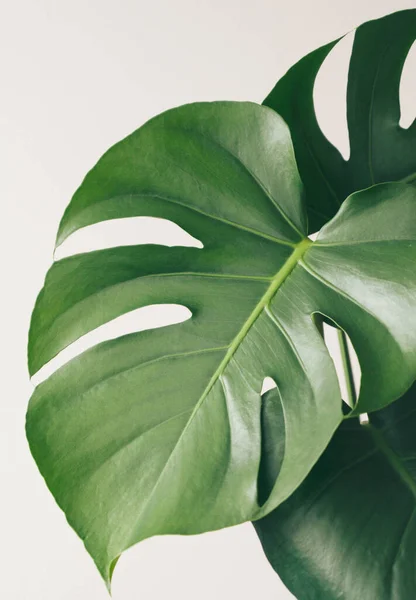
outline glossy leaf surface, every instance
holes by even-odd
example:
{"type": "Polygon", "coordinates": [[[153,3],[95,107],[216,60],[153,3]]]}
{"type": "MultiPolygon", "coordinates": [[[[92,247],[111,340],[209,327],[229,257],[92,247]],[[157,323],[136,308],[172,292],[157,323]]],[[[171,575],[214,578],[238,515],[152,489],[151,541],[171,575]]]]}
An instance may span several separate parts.
{"type": "Polygon", "coordinates": [[[316,312],[327,316],[350,333],[363,369],[362,387],[357,410],[376,410],[396,399],[411,385],[416,369],[416,281],[413,263],[416,259],[416,189],[406,184],[381,185],[350,197],[313,244],[308,238],[302,191],[287,127],[275,111],[249,103],[193,104],[164,113],[112,148],[87,176],[66,211],[59,230],[58,243],[81,227],[112,218],[148,216],[169,218],[203,243],[203,249],[146,245],[113,248],[69,257],[52,265],[34,311],[29,340],[29,363],[32,374],[77,338],[115,317],[142,306],[161,303],[182,304],[190,309],[193,318],[178,325],[135,333],[99,344],[63,366],[36,389],[29,406],[27,428],[31,450],[48,485],[108,583],[118,555],[133,544],[149,536],[166,533],[197,533],[260,518],[275,508],[298,487],[321,454],[341,420],[341,399],[333,363],[312,318],[316,312]],[[275,481],[263,485],[264,453],[270,442],[269,426],[262,432],[262,382],[267,375],[275,380],[284,414],[284,455],[275,481]]]}
{"type": "Polygon", "coordinates": [[[309,232],[315,232],[334,215],[347,196],[356,191],[381,182],[404,180],[411,181],[416,179],[416,121],[407,129],[400,127],[399,86],[403,65],[409,50],[416,37],[416,8],[395,13],[386,17],[365,23],[356,30],[348,77],[347,100],[347,116],[350,144],[350,158],[346,162],[339,152],[326,138],[318,125],[314,109],[313,92],[315,79],[323,62],[338,40],[330,43],[310,53],[293,66],[279,82],[263,103],[274,109],[283,117],[290,127],[300,174],[305,187],[309,219],[309,232]]]}
{"type": "MultiPolygon", "coordinates": [[[[383,600],[407,600],[416,597],[415,563],[416,555],[416,384],[402,398],[387,408],[370,414],[370,424],[360,425],[357,419],[347,420],[341,425],[327,449],[299,489],[275,511],[255,524],[266,554],[272,565],[298,600],[360,600],[364,598],[383,600]]],[[[278,472],[279,457],[276,449],[268,454],[268,471],[263,471],[264,478],[273,469],[273,480],[278,472]]],[[[276,392],[269,392],[266,400],[274,406],[278,400],[276,392]]]]}

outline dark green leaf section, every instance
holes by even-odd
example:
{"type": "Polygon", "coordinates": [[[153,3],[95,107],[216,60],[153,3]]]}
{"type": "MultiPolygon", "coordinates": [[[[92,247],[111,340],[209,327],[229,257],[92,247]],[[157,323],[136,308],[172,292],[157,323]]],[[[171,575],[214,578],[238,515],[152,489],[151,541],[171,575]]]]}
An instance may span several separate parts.
{"type": "MultiPolygon", "coordinates": [[[[358,420],[347,419],[341,426],[313,470],[297,491],[275,511],[254,524],[271,564],[298,600],[361,600],[365,598],[381,600],[409,600],[416,596],[415,562],[416,546],[416,389],[415,384],[402,398],[387,408],[371,414],[369,425],[360,425],[358,420]]],[[[268,402],[278,402],[278,394],[269,391],[268,402]]],[[[276,469],[276,454],[268,454],[271,461],[276,469]]]]}
{"type": "Polygon", "coordinates": [[[273,488],[283,462],[285,451],[285,428],[283,408],[279,390],[277,388],[269,391],[262,396],[261,415],[260,413],[261,425],[261,457],[258,476],[258,497],[260,505],[267,500],[273,488]]]}
{"type": "Polygon", "coordinates": [[[315,113],[313,99],[313,89],[316,76],[322,63],[336,43],[336,41],[322,47],[303,58],[289,70],[285,76],[279,81],[264,102],[265,105],[275,110],[284,118],[290,129],[300,175],[304,184],[309,221],[309,232],[315,232],[336,213],[345,197],[339,189],[338,177],[344,168],[344,160],[336,148],[326,139],[318,125],[315,113]]]}
{"type": "Polygon", "coordinates": [[[338,40],[317,49],[299,61],[277,84],[263,103],[281,114],[290,127],[300,174],[305,186],[309,220],[309,232],[316,231],[335,214],[342,201],[353,192],[381,182],[416,179],[416,123],[406,130],[400,127],[399,85],[403,65],[409,50],[416,37],[416,9],[398,12],[383,18],[365,23],[356,30],[348,77],[347,102],[347,115],[350,143],[350,158],[345,162],[335,147],[328,142],[320,129],[316,119],[313,101],[314,82],[321,65],[338,40]]]}
{"type": "Polygon", "coordinates": [[[260,518],[281,504],[302,482],[327,445],[342,418],[340,393],[334,366],[313,318],[318,312],[343,327],[354,341],[364,374],[357,410],[376,410],[400,397],[412,383],[416,369],[416,285],[414,266],[416,259],[416,190],[407,184],[383,184],[349,197],[335,218],[322,230],[315,244],[307,238],[302,188],[287,126],[273,110],[248,103],[190,104],[159,116],[107,152],[85,179],[65,213],[58,234],[59,242],[81,227],[104,220],[136,215],[168,218],[202,241],[203,249],[151,245],[120,247],[72,256],[52,265],[34,309],[29,340],[29,364],[33,373],[72,342],[110,320],[144,305],[171,303],[188,306],[193,316],[182,324],[135,333],[96,345],[61,368],[35,390],[28,409],[27,434],[32,452],[51,491],[109,584],[116,560],[125,549],[150,536],[169,533],[194,534],[260,518]],[[262,427],[262,417],[269,412],[261,397],[263,378],[272,376],[278,387],[285,428],[280,427],[278,407],[262,427]],[[276,435],[282,448],[278,471],[263,461],[276,435]]]}

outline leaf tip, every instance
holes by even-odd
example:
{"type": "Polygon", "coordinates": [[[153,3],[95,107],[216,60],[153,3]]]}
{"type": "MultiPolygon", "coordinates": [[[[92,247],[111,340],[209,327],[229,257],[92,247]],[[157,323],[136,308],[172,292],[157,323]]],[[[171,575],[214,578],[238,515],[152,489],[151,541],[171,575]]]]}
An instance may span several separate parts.
{"type": "Polygon", "coordinates": [[[114,571],[117,563],[120,557],[120,555],[119,555],[110,562],[105,575],[104,578],[108,593],[109,593],[110,597],[112,597],[112,580],[114,571]]]}

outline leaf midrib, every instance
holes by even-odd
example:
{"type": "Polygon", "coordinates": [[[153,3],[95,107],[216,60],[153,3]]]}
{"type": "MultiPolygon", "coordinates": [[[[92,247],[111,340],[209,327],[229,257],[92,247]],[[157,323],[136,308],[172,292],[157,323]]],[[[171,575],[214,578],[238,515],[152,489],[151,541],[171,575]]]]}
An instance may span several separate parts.
{"type": "Polygon", "coordinates": [[[348,241],[322,242],[318,239],[314,244],[316,248],[325,247],[334,247],[357,246],[367,245],[398,244],[404,243],[407,244],[414,243],[416,240],[409,238],[397,238],[393,239],[378,239],[360,240],[348,241]]]}
{"type": "Polygon", "coordinates": [[[391,447],[387,442],[383,434],[379,429],[369,423],[364,425],[363,425],[370,434],[375,445],[379,451],[385,458],[391,467],[399,477],[404,484],[409,490],[416,501],[416,484],[411,474],[406,467],[400,457],[391,447]]]}
{"type": "MultiPolygon", "coordinates": [[[[270,285],[230,345],[224,357],[211,378],[195,406],[186,424],[174,446],[165,464],[158,477],[150,495],[143,509],[138,517],[141,520],[146,510],[149,506],[163,478],[163,476],[181,440],[184,436],[202,404],[212,389],[215,383],[218,381],[240,345],[264,309],[266,308],[277,291],[294,269],[307,250],[314,243],[308,238],[304,238],[300,243],[296,245],[294,250],[290,256],[273,278],[270,285]]],[[[112,562],[116,561],[118,557],[115,557],[112,562]]],[[[111,574],[111,563],[109,573],[111,574]]]]}

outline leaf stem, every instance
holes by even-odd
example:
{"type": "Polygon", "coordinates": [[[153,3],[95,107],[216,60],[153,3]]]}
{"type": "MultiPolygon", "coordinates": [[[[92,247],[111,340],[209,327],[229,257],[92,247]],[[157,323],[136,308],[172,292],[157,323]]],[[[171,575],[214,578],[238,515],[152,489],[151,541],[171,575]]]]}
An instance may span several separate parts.
{"type": "Polygon", "coordinates": [[[348,398],[348,403],[353,409],[357,400],[357,396],[350,354],[348,346],[348,342],[347,337],[344,331],[340,329],[337,330],[338,337],[343,367],[346,385],[348,398]]]}

